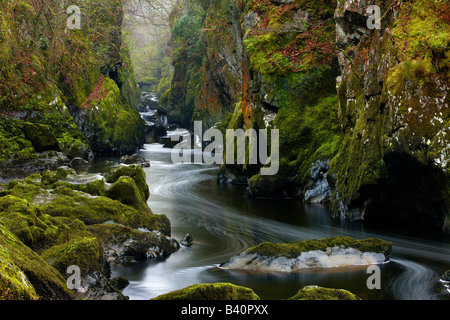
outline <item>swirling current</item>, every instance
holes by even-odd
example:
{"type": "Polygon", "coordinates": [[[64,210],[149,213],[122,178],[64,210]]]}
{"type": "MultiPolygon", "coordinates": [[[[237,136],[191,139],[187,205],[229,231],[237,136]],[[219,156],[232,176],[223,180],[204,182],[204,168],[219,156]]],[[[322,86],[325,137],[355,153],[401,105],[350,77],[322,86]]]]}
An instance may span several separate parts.
{"type": "Polygon", "coordinates": [[[147,146],[139,153],[151,162],[151,167],[145,169],[150,192],[149,206],[155,214],[166,214],[172,223],[172,236],[180,241],[188,232],[194,237],[194,245],[188,249],[184,247],[164,260],[113,266],[111,276],[123,276],[130,280],[130,285],[122,292],[133,300],[146,300],[196,283],[227,282],[252,288],[262,299],[280,300],[289,298],[304,286],[311,285],[347,289],[365,299],[426,300],[450,298],[450,292],[438,279],[450,266],[450,242],[433,235],[415,231],[369,229],[360,224],[351,224],[331,219],[328,208],[323,206],[309,206],[293,200],[248,200],[244,195],[246,187],[218,185],[217,180],[218,167],[201,164],[172,164],[170,149],[163,149],[161,145],[153,144],[147,146]],[[343,235],[359,239],[376,237],[394,242],[391,261],[381,266],[381,290],[370,290],[367,285],[367,268],[356,267],[343,270],[320,270],[286,274],[268,274],[230,271],[217,268],[221,263],[252,246],[267,241],[280,243],[331,237],[343,235]]]}

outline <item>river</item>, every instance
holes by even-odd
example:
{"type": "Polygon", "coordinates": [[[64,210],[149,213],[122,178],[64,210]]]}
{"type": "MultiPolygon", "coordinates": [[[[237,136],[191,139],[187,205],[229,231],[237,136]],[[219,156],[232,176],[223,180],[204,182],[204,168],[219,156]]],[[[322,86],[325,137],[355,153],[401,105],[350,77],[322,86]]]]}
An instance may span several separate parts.
{"type": "Polygon", "coordinates": [[[173,164],[171,160],[171,150],[155,144],[145,146],[139,153],[151,162],[151,168],[145,168],[150,192],[149,206],[155,214],[166,214],[172,223],[172,236],[179,241],[189,232],[194,238],[194,245],[188,249],[184,247],[164,260],[113,266],[111,276],[122,276],[130,280],[130,285],[122,292],[133,300],[145,300],[197,283],[227,282],[251,288],[264,300],[278,300],[290,298],[301,288],[308,285],[347,289],[364,299],[426,300],[437,299],[449,299],[450,295],[441,293],[449,290],[438,282],[441,275],[450,268],[450,242],[435,235],[409,230],[382,230],[370,229],[360,224],[351,224],[330,219],[328,207],[303,205],[300,201],[284,200],[249,200],[244,197],[245,187],[218,185],[217,180],[218,167],[201,164],[173,164]],[[291,274],[237,272],[217,268],[220,264],[251,246],[267,241],[279,243],[348,235],[358,239],[376,237],[394,242],[391,261],[381,266],[381,290],[368,290],[367,285],[368,274],[367,268],[335,269],[302,272],[291,274]]]}

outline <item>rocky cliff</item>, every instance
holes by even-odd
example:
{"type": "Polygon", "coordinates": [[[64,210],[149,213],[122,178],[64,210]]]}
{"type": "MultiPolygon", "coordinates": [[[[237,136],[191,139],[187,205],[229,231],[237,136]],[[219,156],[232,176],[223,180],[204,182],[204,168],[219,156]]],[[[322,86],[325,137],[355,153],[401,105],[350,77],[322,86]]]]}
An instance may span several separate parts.
{"type": "Polygon", "coordinates": [[[448,170],[449,148],[449,81],[449,5],[437,1],[339,1],[336,13],[337,46],[342,74],[339,80],[339,117],[344,140],[338,154],[332,161],[328,178],[332,191],[334,212],[351,220],[362,220],[390,225],[409,223],[425,228],[444,229],[449,213],[449,187],[448,170]],[[382,15],[379,29],[368,29],[367,24],[368,15],[366,11],[368,4],[380,6],[382,15]]]}
{"type": "Polygon", "coordinates": [[[60,152],[57,162],[64,162],[75,157],[87,158],[93,154],[132,153],[143,144],[144,124],[136,110],[139,95],[127,49],[122,42],[121,26],[123,14],[121,1],[72,1],[71,5],[80,5],[80,29],[69,29],[67,19],[74,19],[74,13],[66,13],[68,6],[64,1],[33,0],[12,2],[1,0],[0,42],[3,49],[0,55],[0,115],[1,158],[4,176],[14,172],[7,172],[6,168],[29,165],[34,161],[36,168],[48,168],[53,165],[45,160],[55,156],[41,153],[48,151],[60,152]],[[50,148],[43,148],[30,136],[41,136],[45,140],[56,138],[57,142],[50,148]],[[41,131],[25,130],[24,122],[40,124],[41,131]]]}
{"type": "Polygon", "coordinates": [[[206,128],[215,126],[220,129],[280,129],[280,172],[275,176],[260,176],[260,166],[225,164],[220,171],[218,181],[249,184],[248,194],[255,198],[299,198],[310,202],[331,203],[334,215],[353,221],[380,222],[384,224],[410,223],[442,231],[448,220],[448,138],[449,6],[439,1],[297,1],[255,0],[244,1],[213,0],[187,3],[173,14],[175,77],[171,87],[160,104],[173,119],[183,115],[182,125],[189,126],[196,120],[202,120],[206,128]],[[371,4],[380,7],[381,28],[368,27],[372,12],[366,11],[371,4]],[[191,25],[189,34],[182,30],[191,25]]]}

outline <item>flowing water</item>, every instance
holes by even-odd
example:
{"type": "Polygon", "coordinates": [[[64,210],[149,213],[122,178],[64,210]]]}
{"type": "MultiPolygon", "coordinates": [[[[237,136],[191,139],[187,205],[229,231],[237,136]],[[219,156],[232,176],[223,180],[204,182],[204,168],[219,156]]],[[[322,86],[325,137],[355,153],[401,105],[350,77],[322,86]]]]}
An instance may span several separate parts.
{"type": "Polygon", "coordinates": [[[251,288],[263,299],[279,300],[291,297],[301,288],[308,285],[347,289],[365,299],[449,299],[450,295],[441,293],[447,290],[439,281],[440,276],[450,268],[450,242],[433,235],[412,233],[405,230],[381,231],[367,228],[360,224],[350,224],[330,219],[329,209],[322,206],[309,206],[293,200],[265,200],[251,201],[245,198],[245,186],[225,186],[217,184],[218,167],[201,164],[189,164],[176,165],[171,162],[171,149],[163,149],[161,145],[147,145],[140,153],[151,162],[151,167],[145,169],[151,194],[148,204],[154,213],[167,215],[172,224],[172,236],[180,241],[189,232],[194,238],[194,245],[190,248],[183,247],[166,259],[133,264],[113,266],[112,276],[123,276],[130,280],[130,285],[122,292],[133,300],[145,300],[197,283],[227,282],[251,288]],[[391,262],[381,265],[381,290],[368,290],[367,281],[371,275],[362,267],[308,271],[290,274],[242,272],[219,269],[219,265],[235,255],[250,247],[266,241],[279,243],[326,238],[336,236],[350,236],[358,239],[376,237],[394,242],[391,262]]]}

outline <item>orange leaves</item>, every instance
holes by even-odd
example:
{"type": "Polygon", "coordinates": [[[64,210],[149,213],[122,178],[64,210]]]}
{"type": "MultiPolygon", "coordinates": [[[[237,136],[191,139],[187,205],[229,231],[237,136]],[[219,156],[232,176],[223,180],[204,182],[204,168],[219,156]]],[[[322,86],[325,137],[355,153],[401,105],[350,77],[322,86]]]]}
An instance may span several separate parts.
{"type": "Polygon", "coordinates": [[[108,94],[109,92],[105,89],[103,88],[104,78],[102,75],[100,75],[92,93],[88,96],[81,106],[81,108],[90,109],[91,107],[92,102],[95,101],[104,100],[108,94]]]}

